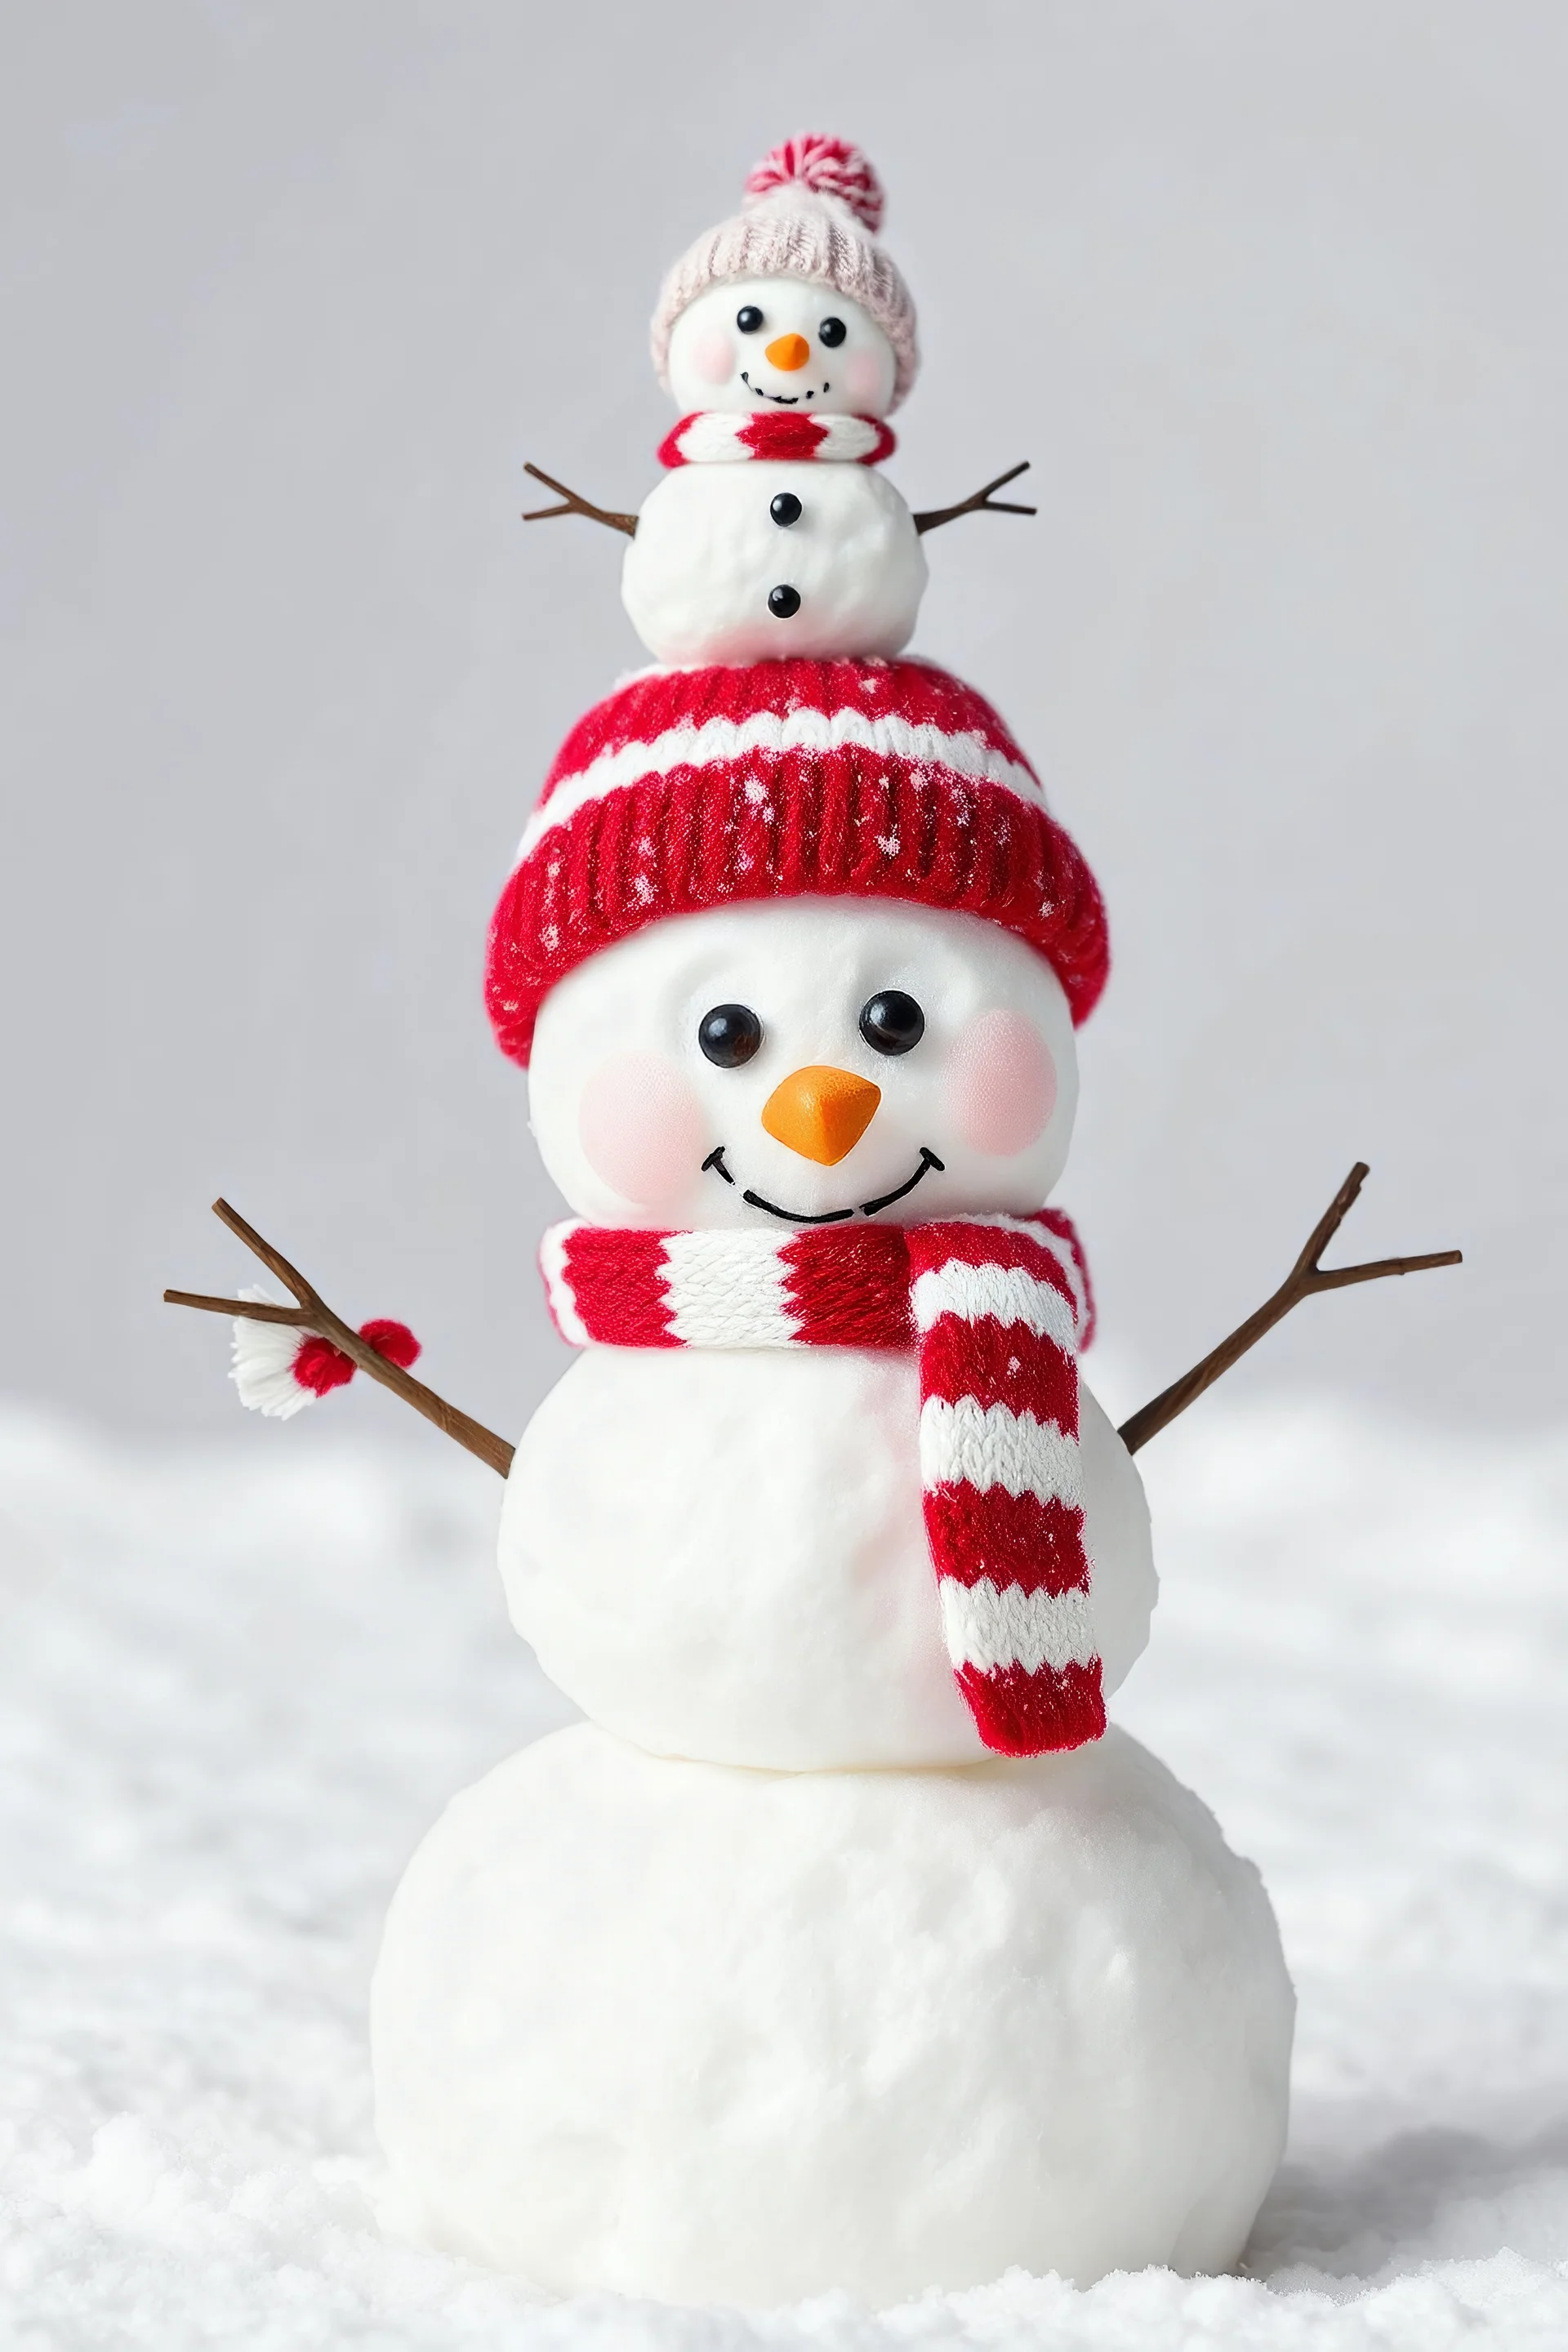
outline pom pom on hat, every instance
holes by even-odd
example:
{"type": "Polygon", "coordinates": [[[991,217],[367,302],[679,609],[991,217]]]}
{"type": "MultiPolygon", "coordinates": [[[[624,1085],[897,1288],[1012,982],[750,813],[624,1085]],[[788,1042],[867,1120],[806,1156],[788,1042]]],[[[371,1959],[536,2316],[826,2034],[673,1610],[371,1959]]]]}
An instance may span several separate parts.
{"type": "Polygon", "coordinates": [[[749,173],[744,184],[743,209],[797,184],[816,196],[831,198],[846,206],[872,237],[879,232],[886,205],[881,184],[863,152],[848,142],[829,135],[805,132],[785,141],[768,153],[749,173]]]}
{"type": "Polygon", "coordinates": [[[673,323],[691,302],[712,285],[745,278],[791,277],[825,285],[862,308],[888,338],[897,361],[893,406],[908,394],[919,366],[914,304],[900,274],[874,237],[885,211],[882,185],[863,152],[846,141],[822,133],[803,132],[779,144],[746,177],[742,211],[701,236],[669,270],[660,290],[649,333],[652,355],[660,382],[668,388],[668,349],[673,323]]]}

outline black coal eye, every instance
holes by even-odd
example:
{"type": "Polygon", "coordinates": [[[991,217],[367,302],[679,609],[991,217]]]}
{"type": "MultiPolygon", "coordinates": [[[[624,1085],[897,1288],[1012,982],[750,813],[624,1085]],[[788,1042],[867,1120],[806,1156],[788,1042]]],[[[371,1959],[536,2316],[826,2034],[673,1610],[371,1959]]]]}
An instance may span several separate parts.
{"type": "Polygon", "coordinates": [[[847,330],[844,322],[837,317],[831,316],[820,321],[817,331],[819,341],[827,348],[837,348],[846,341],[847,330]]]}
{"type": "Polygon", "coordinates": [[[736,1068],[752,1059],[763,1043],[763,1028],[757,1014],[747,1005],[731,1003],[715,1006],[706,1013],[699,1024],[698,1037],[701,1052],[711,1063],[722,1068],[736,1068]]]}
{"type": "Polygon", "coordinates": [[[781,527],[789,527],[798,521],[803,511],[802,502],[796,495],[786,491],[774,495],[770,505],[770,511],[773,520],[781,527]]]}
{"type": "Polygon", "coordinates": [[[778,618],[786,619],[794,615],[800,608],[802,599],[797,590],[787,584],[774,586],[770,592],[767,601],[770,611],[778,618]]]}
{"type": "Polygon", "coordinates": [[[890,990],[878,992],[864,1005],[859,1017],[860,1033],[868,1044],[883,1055],[900,1055],[911,1050],[922,1038],[925,1024],[922,1009],[913,998],[901,991],[890,990]]]}
{"type": "Polygon", "coordinates": [[[747,304],[741,308],[736,316],[736,327],[742,334],[751,335],[760,331],[763,324],[763,313],[756,305],[747,304]]]}

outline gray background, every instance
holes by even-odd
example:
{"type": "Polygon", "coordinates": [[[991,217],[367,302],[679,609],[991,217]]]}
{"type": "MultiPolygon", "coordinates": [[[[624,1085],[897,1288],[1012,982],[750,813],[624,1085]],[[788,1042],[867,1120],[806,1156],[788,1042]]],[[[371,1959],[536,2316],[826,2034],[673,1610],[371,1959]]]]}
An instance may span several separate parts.
{"type": "MultiPolygon", "coordinates": [[[[1356,1154],[1374,1163],[1353,1254],[1464,1244],[1467,1270],[1317,1304],[1234,1381],[1340,1386],[1449,1425],[1563,1413],[1563,950],[1564,7],[1523,0],[1076,0],[1076,5],[574,5],[10,1],[0,71],[4,182],[5,1275],[10,1386],[118,1423],[235,1427],[222,1328],[156,1304],[163,1282],[230,1288],[252,1269],[205,1211],[222,1188],[350,1313],[411,1319],[437,1385],[510,1433],[557,1368],[531,1263],[553,1199],[526,1138],[522,1080],[492,1049],[478,996],[488,913],[553,745],[638,652],[616,597],[619,542],[584,524],[521,528],[525,456],[614,506],[640,499],[669,413],[645,360],[645,321],[661,268],[732,203],[753,157],[795,127],[838,130],[866,144],[890,191],[888,237],[919,299],[927,368],[900,425],[895,477],[917,504],[945,501],[1027,455],[1041,519],[943,531],[917,646],[973,679],[1013,721],[1108,890],[1119,966],[1084,1044],[1085,1112],[1063,1196],[1087,1232],[1106,1318],[1111,1405],[1131,1406],[1258,1302],[1356,1154]]],[[[383,1399],[353,1397],[340,1421],[438,1443],[383,1399]]]]}

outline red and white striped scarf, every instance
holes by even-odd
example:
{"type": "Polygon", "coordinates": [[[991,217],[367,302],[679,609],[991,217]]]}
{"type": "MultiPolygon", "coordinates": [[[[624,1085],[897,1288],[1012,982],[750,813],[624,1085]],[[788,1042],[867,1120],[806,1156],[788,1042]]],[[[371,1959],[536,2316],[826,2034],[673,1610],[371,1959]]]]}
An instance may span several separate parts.
{"type": "Polygon", "coordinates": [[[570,1344],[659,1348],[826,1346],[918,1350],[921,1396],[920,1444],[924,1516],[946,1647],[984,1746],[1013,1756],[1070,1748],[1099,1738],[1106,1727],[1100,1662],[1089,1604],[1092,1568],[1086,1543],[1079,1437],[1078,1351],[1092,1333],[1092,1301],[1078,1236],[1063,1213],[1047,1209],[1031,1217],[988,1216],[904,1226],[834,1227],[779,1236],[765,1231],[638,1231],[567,1222],[547,1231],[540,1255],[553,1321],[570,1344]]]}
{"type": "Polygon", "coordinates": [[[666,467],[763,459],[787,461],[822,460],[872,465],[883,461],[897,446],[893,431],[879,418],[841,414],[810,415],[770,409],[764,412],[695,412],[680,419],[658,447],[658,461],[666,467]]]}

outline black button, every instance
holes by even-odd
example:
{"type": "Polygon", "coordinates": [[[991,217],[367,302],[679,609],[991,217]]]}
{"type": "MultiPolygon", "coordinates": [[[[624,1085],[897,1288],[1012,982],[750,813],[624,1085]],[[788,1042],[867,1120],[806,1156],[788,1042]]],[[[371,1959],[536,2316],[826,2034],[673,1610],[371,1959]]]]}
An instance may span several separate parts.
{"type": "Polygon", "coordinates": [[[787,619],[800,610],[802,600],[798,592],[792,586],[781,584],[772,589],[767,599],[769,609],[777,618],[787,619]]]}
{"type": "Polygon", "coordinates": [[[803,510],[802,501],[795,494],[785,491],[775,495],[770,504],[770,513],[774,523],[782,527],[792,526],[800,520],[803,510]]]}
{"type": "Polygon", "coordinates": [[[819,341],[827,348],[836,348],[843,344],[847,336],[847,328],[844,322],[837,317],[830,316],[820,322],[817,331],[819,341]]]}
{"type": "Polygon", "coordinates": [[[736,317],[736,326],[742,333],[749,335],[757,332],[763,325],[763,314],[757,306],[749,304],[740,308],[736,317]]]}

